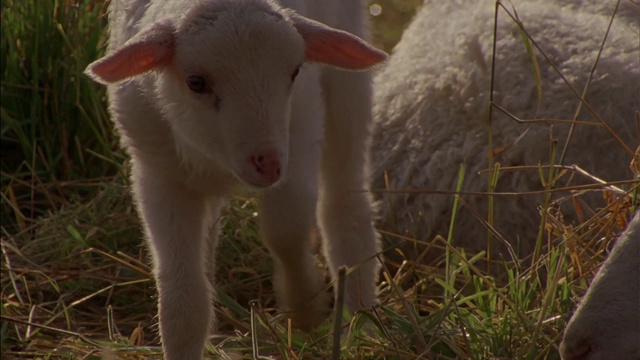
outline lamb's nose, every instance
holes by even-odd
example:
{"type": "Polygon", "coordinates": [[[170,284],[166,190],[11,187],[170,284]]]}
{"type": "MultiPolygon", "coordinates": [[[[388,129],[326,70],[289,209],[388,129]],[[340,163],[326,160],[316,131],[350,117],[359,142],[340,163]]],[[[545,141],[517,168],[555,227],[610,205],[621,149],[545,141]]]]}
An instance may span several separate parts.
{"type": "Polygon", "coordinates": [[[265,150],[256,151],[251,155],[249,160],[258,176],[266,186],[273,184],[280,179],[281,169],[280,159],[277,151],[273,149],[263,149],[265,150]]]}
{"type": "Polygon", "coordinates": [[[582,342],[570,345],[569,346],[567,342],[563,342],[560,347],[561,358],[564,360],[582,360],[587,359],[589,355],[592,351],[592,345],[588,342],[582,342]]]}

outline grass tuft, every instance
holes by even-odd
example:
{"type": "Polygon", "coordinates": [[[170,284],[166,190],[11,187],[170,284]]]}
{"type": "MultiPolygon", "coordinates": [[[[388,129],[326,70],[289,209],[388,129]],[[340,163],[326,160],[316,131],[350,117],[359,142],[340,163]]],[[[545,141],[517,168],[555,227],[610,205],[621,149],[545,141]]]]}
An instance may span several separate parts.
{"type": "Polygon", "coordinates": [[[0,111],[2,156],[0,163],[2,178],[2,209],[3,227],[8,231],[23,230],[29,226],[29,221],[45,214],[47,210],[56,209],[70,197],[91,194],[94,184],[85,184],[93,179],[99,182],[104,177],[118,173],[124,158],[117,145],[105,107],[105,91],[94,84],[82,73],[86,66],[102,54],[105,3],[97,0],[60,1],[8,0],[2,3],[2,29],[0,37],[0,51],[3,57],[0,67],[2,78],[0,89],[2,104],[0,111]]]}

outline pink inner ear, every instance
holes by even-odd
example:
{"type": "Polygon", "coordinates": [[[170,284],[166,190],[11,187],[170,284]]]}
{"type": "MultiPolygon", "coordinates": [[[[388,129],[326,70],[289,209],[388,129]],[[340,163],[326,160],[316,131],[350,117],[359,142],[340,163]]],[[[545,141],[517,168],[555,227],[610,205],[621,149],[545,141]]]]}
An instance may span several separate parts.
{"type": "Polygon", "coordinates": [[[307,61],[323,63],[350,70],[363,70],[371,67],[387,59],[387,54],[382,51],[375,48],[356,36],[346,32],[332,28],[296,14],[291,17],[295,27],[303,38],[306,46],[305,55],[307,61]]]}
{"type": "Polygon", "coordinates": [[[153,39],[157,41],[147,41],[137,42],[126,45],[112,54],[101,59],[90,65],[88,71],[92,75],[102,82],[111,83],[144,73],[154,68],[170,63],[174,53],[173,38],[169,39],[153,39]]]}
{"type": "Polygon", "coordinates": [[[356,38],[349,37],[335,36],[328,38],[322,37],[311,37],[306,39],[306,47],[305,56],[308,61],[324,63],[346,69],[353,70],[362,70],[367,69],[387,59],[387,55],[383,52],[372,47],[356,38]]]}

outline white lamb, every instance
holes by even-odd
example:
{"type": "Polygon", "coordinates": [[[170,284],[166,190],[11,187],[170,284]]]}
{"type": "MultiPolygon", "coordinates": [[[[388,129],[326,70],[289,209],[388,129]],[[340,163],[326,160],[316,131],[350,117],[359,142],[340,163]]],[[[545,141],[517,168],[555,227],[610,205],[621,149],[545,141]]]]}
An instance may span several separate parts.
{"type": "Polygon", "coordinates": [[[598,272],[578,308],[566,328],[560,350],[562,359],[571,360],[588,359],[592,360],[603,359],[640,359],[640,212],[638,212],[629,224],[627,229],[617,241],[613,250],[598,272]]]}
{"type": "Polygon", "coordinates": [[[329,310],[322,275],[315,266],[309,237],[317,212],[326,255],[334,278],[340,265],[354,268],[347,278],[345,305],[352,312],[375,304],[378,242],[372,222],[373,211],[368,193],[368,152],[371,115],[370,82],[368,73],[347,73],[311,64],[322,63],[348,70],[364,70],[386,59],[386,55],[350,33],[366,36],[361,2],[323,1],[282,1],[284,7],[271,0],[113,0],[110,9],[110,42],[107,56],[88,66],[87,74],[108,87],[110,111],[124,146],[131,156],[133,191],[150,247],[159,294],[159,326],[166,359],[200,359],[212,320],[213,262],[217,236],[217,221],[227,196],[241,189],[259,190],[262,238],[274,257],[276,290],[280,306],[287,310],[296,325],[306,329],[318,324],[329,310]],[[340,31],[300,15],[307,14],[346,31],[340,31]]]}
{"type": "MultiPolygon", "coordinates": [[[[437,234],[447,237],[454,196],[401,191],[421,189],[451,192],[456,190],[459,166],[464,163],[466,170],[462,192],[480,193],[488,191],[489,174],[480,172],[488,167],[488,154],[495,150],[494,161],[505,167],[529,165],[529,170],[502,171],[495,191],[521,193],[543,189],[537,165],[549,164],[552,154],[550,138],[555,140],[555,162],[560,158],[570,126],[567,122],[521,124],[494,107],[492,125],[488,121],[495,2],[466,0],[425,2],[403,36],[386,66],[374,79],[373,186],[375,191],[386,189],[385,172],[391,192],[380,191],[383,228],[415,236],[420,240],[430,240],[437,234]],[[492,149],[487,145],[489,126],[493,134],[492,149]]],[[[590,106],[611,130],[605,129],[584,104],[577,118],[593,124],[576,126],[564,164],[574,164],[606,181],[633,179],[628,166],[638,143],[634,113],[640,109],[640,53],[638,41],[640,6],[624,2],[609,34],[585,98],[590,106]]],[[[581,94],[606,32],[616,1],[585,1],[578,4],[569,0],[545,0],[503,2],[507,9],[521,19],[525,29],[581,94]]],[[[581,101],[534,47],[540,70],[542,101],[539,108],[532,63],[514,20],[501,8],[499,14],[495,71],[495,103],[521,119],[572,119],[581,101]]],[[[543,196],[538,195],[495,196],[494,227],[522,257],[530,253],[537,237],[540,218],[535,209],[542,204],[543,196]]],[[[469,209],[473,208],[481,220],[488,218],[489,196],[468,194],[461,197],[468,205],[462,205],[453,233],[455,244],[478,251],[487,248],[487,229],[469,209]]],[[[593,182],[582,176],[569,172],[559,180],[556,187],[593,182]]],[[[600,194],[580,197],[582,210],[587,216],[600,194]]],[[[494,237],[493,248],[509,259],[504,246],[494,237]]],[[[569,200],[562,209],[569,220],[575,213],[569,200]]]]}

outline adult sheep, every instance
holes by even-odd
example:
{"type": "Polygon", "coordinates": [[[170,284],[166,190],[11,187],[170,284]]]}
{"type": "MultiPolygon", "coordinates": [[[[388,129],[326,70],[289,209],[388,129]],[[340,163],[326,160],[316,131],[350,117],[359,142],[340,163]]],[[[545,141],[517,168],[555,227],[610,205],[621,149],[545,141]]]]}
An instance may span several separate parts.
{"type": "MultiPolygon", "coordinates": [[[[379,191],[382,228],[426,240],[437,234],[447,236],[454,201],[453,196],[405,191],[424,189],[446,192],[456,191],[459,165],[464,164],[466,171],[461,189],[463,200],[453,233],[455,244],[477,251],[487,248],[487,228],[479,219],[488,219],[489,197],[480,193],[489,191],[490,174],[481,170],[488,169],[488,155],[503,168],[529,165],[527,170],[501,171],[494,191],[516,193],[544,190],[537,166],[558,162],[571,127],[567,121],[518,122],[495,107],[490,124],[489,119],[495,3],[491,1],[434,1],[425,2],[395,48],[387,66],[374,78],[373,188],[379,191]],[[488,145],[490,131],[493,144],[488,145]]],[[[638,44],[639,6],[629,3],[624,5],[623,16],[615,19],[586,92],[586,105],[580,106],[579,98],[532,45],[539,66],[542,97],[539,104],[532,62],[515,21],[500,7],[496,45],[494,103],[521,120],[544,119],[572,119],[580,107],[577,118],[581,123],[575,127],[563,165],[577,165],[586,172],[608,181],[632,179],[628,165],[638,144],[634,113],[640,109],[640,52],[638,44]]],[[[616,1],[610,0],[604,12],[602,1],[582,2],[579,7],[566,0],[550,1],[532,0],[504,3],[507,10],[522,22],[525,30],[579,93],[583,91],[605,35],[616,1]]],[[[544,195],[495,196],[493,228],[523,256],[532,253],[541,220],[536,208],[542,204],[544,195]]],[[[556,181],[556,187],[589,183],[592,179],[570,171],[556,181]]],[[[577,198],[586,217],[602,197],[598,193],[577,198]]],[[[576,214],[569,200],[561,208],[568,221],[576,214]]],[[[492,248],[510,259],[503,244],[494,239],[492,248]]],[[[553,199],[561,198],[556,192],[553,199]]]]}
{"type": "Polygon", "coordinates": [[[566,328],[560,350],[561,357],[565,360],[594,359],[640,359],[640,212],[638,212],[628,225],[627,229],[617,241],[611,253],[598,272],[583,299],[566,328]]]}
{"type": "Polygon", "coordinates": [[[366,73],[340,73],[336,69],[316,67],[313,62],[350,70],[365,70],[386,59],[386,55],[355,36],[365,36],[361,2],[284,0],[281,5],[272,0],[113,0],[109,9],[110,41],[107,55],[89,66],[86,72],[95,80],[108,85],[110,111],[124,147],[131,156],[133,191],[153,259],[153,270],[159,293],[159,326],[166,359],[200,359],[212,321],[213,262],[217,236],[217,221],[225,199],[238,189],[259,190],[262,237],[275,259],[275,284],[279,305],[289,312],[295,325],[306,329],[319,323],[327,311],[323,278],[313,259],[309,238],[317,207],[325,254],[334,278],[340,266],[356,267],[346,280],[345,306],[352,312],[375,304],[377,267],[373,259],[378,247],[372,220],[372,208],[367,189],[369,128],[371,120],[370,80],[366,73]],[[311,20],[305,14],[351,33],[311,20]]]}

